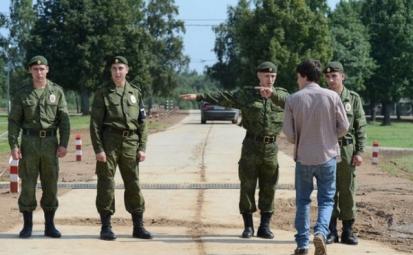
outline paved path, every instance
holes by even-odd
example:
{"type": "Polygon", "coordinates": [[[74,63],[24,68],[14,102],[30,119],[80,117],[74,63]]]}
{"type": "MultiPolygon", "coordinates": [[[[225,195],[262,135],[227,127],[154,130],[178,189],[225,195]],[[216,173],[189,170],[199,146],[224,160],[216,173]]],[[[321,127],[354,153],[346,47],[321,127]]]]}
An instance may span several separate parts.
{"type": "MultiPolygon", "coordinates": [[[[265,240],[254,238],[247,240],[239,238],[242,228],[242,220],[238,210],[238,198],[239,194],[237,189],[175,189],[165,190],[147,189],[143,191],[146,201],[145,221],[148,229],[154,233],[155,240],[142,240],[130,238],[132,229],[129,215],[125,210],[123,204],[123,190],[116,189],[116,213],[114,217],[114,230],[118,236],[118,240],[111,242],[98,240],[100,226],[94,203],[96,193],[95,189],[77,189],[66,193],[60,197],[60,206],[56,216],[58,225],[63,235],[62,239],[53,240],[43,236],[43,217],[41,211],[35,214],[34,237],[25,241],[17,238],[20,225],[6,233],[0,233],[0,254],[27,255],[69,254],[84,255],[120,254],[181,255],[185,254],[204,255],[278,254],[289,255],[295,249],[294,233],[280,230],[273,226],[276,236],[275,240],[265,240]]],[[[147,151],[148,159],[141,166],[141,182],[147,184],[167,184],[216,183],[225,184],[238,183],[237,168],[242,138],[245,134],[244,130],[234,125],[221,122],[204,125],[199,124],[199,113],[193,112],[181,123],[164,132],[151,135],[147,151]]],[[[380,255],[401,254],[376,242],[361,240],[357,247],[336,244],[328,247],[329,254],[342,255],[355,254],[359,255],[370,254],[380,255]]],[[[292,187],[294,163],[287,155],[280,153],[281,176],[280,184],[292,187]]],[[[277,192],[276,197],[294,197],[294,190],[283,189],[277,192]]],[[[119,175],[116,181],[120,182],[119,175]]],[[[258,216],[255,220],[258,225],[258,216]]]]}

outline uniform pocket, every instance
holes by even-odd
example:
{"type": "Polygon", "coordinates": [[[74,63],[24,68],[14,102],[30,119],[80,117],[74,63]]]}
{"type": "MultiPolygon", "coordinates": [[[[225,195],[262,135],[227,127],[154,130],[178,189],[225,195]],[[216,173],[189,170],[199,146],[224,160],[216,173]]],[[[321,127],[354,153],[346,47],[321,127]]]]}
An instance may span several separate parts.
{"type": "MultiPolygon", "coordinates": [[[[136,100],[134,101],[129,98],[128,99],[127,103],[128,107],[128,114],[131,119],[137,120],[139,116],[139,106],[136,100]]],[[[131,96],[133,96],[132,94],[131,96]]]]}
{"type": "Polygon", "coordinates": [[[109,117],[109,118],[113,120],[118,118],[121,116],[123,116],[121,104],[121,97],[116,94],[112,94],[114,95],[109,95],[109,96],[105,98],[105,106],[106,106],[109,117]]]}
{"type": "Polygon", "coordinates": [[[26,99],[22,101],[22,106],[23,104],[25,118],[28,120],[32,120],[34,118],[36,111],[36,109],[37,105],[35,101],[31,99],[26,99]]]}
{"type": "Polygon", "coordinates": [[[46,102],[46,107],[45,111],[48,117],[52,119],[54,119],[56,117],[57,109],[58,106],[57,102],[50,102],[48,99],[46,102]]]}

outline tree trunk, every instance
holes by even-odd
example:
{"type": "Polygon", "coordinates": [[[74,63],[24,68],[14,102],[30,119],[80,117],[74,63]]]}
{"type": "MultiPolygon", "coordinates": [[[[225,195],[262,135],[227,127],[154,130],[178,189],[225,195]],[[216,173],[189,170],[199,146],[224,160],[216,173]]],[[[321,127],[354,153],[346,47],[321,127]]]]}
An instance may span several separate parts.
{"type": "Polygon", "coordinates": [[[391,125],[391,121],[390,117],[392,105],[391,102],[384,102],[382,103],[383,107],[383,119],[382,126],[391,125]]]}
{"type": "Polygon", "coordinates": [[[375,101],[371,100],[369,107],[370,113],[370,119],[371,117],[370,121],[374,122],[376,119],[376,112],[375,107],[376,109],[376,105],[375,101]]]}
{"type": "Polygon", "coordinates": [[[148,116],[151,115],[151,111],[153,106],[153,98],[151,95],[148,100],[148,107],[147,105],[148,109],[148,116]]]}
{"type": "Polygon", "coordinates": [[[76,92],[75,95],[76,111],[78,113],[82,112],[80,110],[79,96],[79,93],[76,92]]]}
{"type": "Polygon", "coordinates": [[[90,94],[88,90],[86,89],[82,89],[81,94],[81,109],[82,115],[89,115],[89,94],[90,94]]]}
{"type": "Polygon", "coordinates": [[[396,103],[396,110],[397,120],[399,120],[400,122],[401,118],[401,104],[400,103],[396,103]]]}

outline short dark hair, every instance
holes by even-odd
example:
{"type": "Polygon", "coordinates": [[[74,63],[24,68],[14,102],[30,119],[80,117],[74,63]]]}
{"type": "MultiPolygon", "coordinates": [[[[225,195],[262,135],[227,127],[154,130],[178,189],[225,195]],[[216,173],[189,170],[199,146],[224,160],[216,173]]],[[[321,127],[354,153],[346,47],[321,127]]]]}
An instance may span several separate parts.
{"type": "Polygon", "coordinates": [[[296,71],[298,73],[303,77],[306,77],[308,81],[317,82],[319,82],[321,75],[321,65],[320,61],[311,59],[304,61],[297,66],[296,71]]]}

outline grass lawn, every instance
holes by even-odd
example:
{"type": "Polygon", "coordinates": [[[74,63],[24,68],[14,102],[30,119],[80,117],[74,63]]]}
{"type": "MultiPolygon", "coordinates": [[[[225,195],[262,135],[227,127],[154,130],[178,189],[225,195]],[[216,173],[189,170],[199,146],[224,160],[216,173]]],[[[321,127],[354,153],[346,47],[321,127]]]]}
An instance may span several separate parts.
{"type": "Polygon", "coordinates": [[[382,161],[379,165],[382,170],[387,172],[394,176],[403,177],[409,179],[413,181],[413,152],[382,152],[382,161]]]}
{"type": "Polygon", "coordinates": [[[0,116],[0,135],[7,131],[7,116],[0,116]]]}
{"type": "MultiPolygon", "coordinates": [[[[70,119],[72,133],[72,137],[74,135],[73,131],[76,130],[83,129],[87,129],[89,128],[90,116],[83,116],[77,115],[75,116],[71,116],[70,119]]],[[[10,150],[9,147],[7,139],[7,135],[3,133],[7,131],[7,116],[0,116],[0,135],[4,134],[0,139],[0,153],[8,152],[10,150]]],[[[150,132],[159,131],[165,129],[168,125],[167,123],[159,122],[155,122],[149,121],[149,128],[150,132]]]]}
{"type": "Polygon", "coordinates": [[[376,140],[378,141],[380,146],[387,147],[413,148],[413,123],[409,122],[394,122],[389,126],[381,126],[381,122],[370,122],[367,128],[367,134],[368,140],[367,145],[371,146],[373,141],[376,140]]]}

